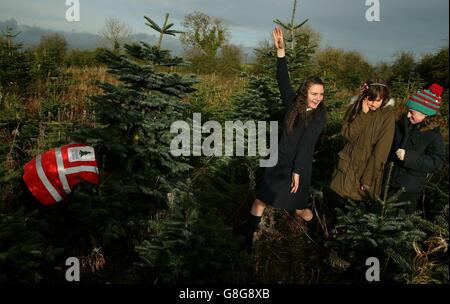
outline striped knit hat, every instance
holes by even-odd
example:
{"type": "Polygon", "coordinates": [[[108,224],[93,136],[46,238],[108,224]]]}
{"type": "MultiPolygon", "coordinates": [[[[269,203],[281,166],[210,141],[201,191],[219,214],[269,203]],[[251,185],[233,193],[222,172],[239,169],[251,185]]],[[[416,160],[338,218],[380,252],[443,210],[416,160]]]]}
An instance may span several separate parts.
{"type": "Polygon", "coordinates": [[[428,89],[422,90],[417,91],[414,95],[412,95],[406,103],[406,106],[411,109],[418,111],[424,114],[429,116],[436,115],[441,106],[441,98],[443,91],[443,87],[437,84],[432,84],[428,89]]]}

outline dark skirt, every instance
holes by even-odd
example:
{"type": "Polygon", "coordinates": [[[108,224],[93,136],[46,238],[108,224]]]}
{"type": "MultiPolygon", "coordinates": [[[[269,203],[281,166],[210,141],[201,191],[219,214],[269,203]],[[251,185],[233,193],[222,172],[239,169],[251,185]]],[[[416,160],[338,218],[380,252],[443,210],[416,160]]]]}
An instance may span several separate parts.
{"type": "Polygon", "coordinates": [[[293,168],[287,167],[273,166],[275,167],[266,168],[261,180],[257,184],[256,198],[268,205],[270,205],[275,208],[281,208],[290,210],[303,209],[307,208],[308,200],[309,181],[303,181],[308,183],[302,183],[302,179],[300,177],[300,186],[296,193],[291,193],[292,169],[293,168]]]}

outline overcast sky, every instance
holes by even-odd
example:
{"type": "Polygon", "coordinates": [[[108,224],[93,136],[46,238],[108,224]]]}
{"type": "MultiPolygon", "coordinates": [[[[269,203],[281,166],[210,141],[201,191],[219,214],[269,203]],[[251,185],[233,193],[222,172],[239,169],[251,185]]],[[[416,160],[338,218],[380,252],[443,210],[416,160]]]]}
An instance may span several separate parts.
{"type": "MultiPolygon", "coordinates": [[[[80,22],[69,22],[65,20],[66,0],[0,0],[0,22],[13,18],[20,24],[55,30],[98,33],[106,17],[114,15],[131,26],[136,34],[142,32],[153,34],[145,25],[144,14],[161,24],[166,12],[171,14],[170,20],[177,25],[177,29],[181,29],[180,24],[186,14],[200,11],[225,20],[230,28],[232,43],[249,47],[255,46],[261,41],[270,38],[270,33],[274,25],[273,20],[278,18],[284,21],[290,20],[293,0],[113,0],[80,0],[80,22]]],[[[308,17],[310,26],[322,34],[322,47],[329,46],[360,51],[370,62],[391,61],[396,51],[411,51],[417,56],[434,51],[443,46],[448,46],[449,28],[449,0],[378,0],[380,4],[380,22],[370,22],[366,21],[366,0],[298,0],[296,21],[301,22],[308,17]]]]}

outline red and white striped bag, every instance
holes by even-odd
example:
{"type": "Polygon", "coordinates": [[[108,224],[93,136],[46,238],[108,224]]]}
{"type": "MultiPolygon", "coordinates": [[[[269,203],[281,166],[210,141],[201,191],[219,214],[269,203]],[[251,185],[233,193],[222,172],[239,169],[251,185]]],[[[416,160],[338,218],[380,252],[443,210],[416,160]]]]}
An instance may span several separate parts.
{"type": "Polygon", "coordinates": [[[99,175],[94,148],[83,144],[70,144],[47,151],[37,156],[25,164],[23,179],[28,188],[35,198],[45,205],[51,205],[62,201],[72,190],[74,186],[83,180],[95,185],[99,184],[99,175]]]}

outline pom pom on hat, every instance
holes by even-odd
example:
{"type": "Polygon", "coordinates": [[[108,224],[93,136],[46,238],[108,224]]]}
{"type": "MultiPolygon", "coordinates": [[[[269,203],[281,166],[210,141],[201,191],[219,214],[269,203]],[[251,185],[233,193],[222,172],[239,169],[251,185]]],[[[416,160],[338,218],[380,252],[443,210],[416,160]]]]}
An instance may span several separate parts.
{"type": "Polygon", "coordinates": [[[442,96],[443,90],[444,90],[443,87],[438,84],[435,83],[433,84],[429,87],[429,91],[430,91],[434,94],[438,96],[442,96]]]}

